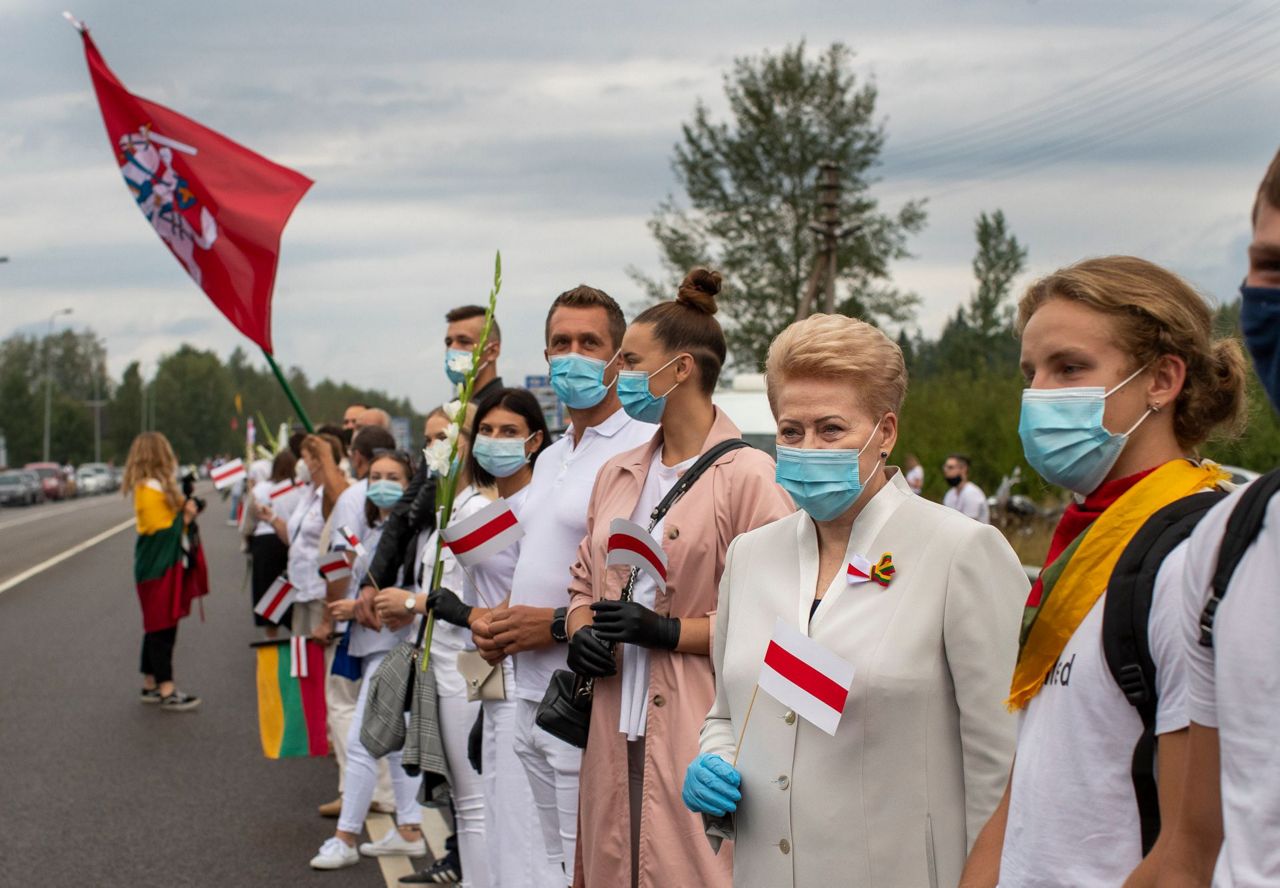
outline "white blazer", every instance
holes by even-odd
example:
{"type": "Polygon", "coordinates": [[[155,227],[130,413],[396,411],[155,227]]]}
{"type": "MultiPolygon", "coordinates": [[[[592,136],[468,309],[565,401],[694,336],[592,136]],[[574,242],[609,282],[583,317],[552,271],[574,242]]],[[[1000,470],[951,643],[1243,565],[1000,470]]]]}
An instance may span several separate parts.
{"type": "Polygon", "coordinates": [[[899,472],[866,504],[851,532],[846,558],[857,553],[874,563],[888,551],[897,570],[888,588],[872,583],[848,585],[842,575],[809,620],[817,580],[818,552],[814,523],[801,511],[738,537],[729,548],[720,588],[713,649],[717,696],[701,732],[701,750],[731,760],[776,619],[783,618],[855,666],[851,692],[835,738],[823,733],[762,691],[757,697],[737,765],[742,775],[742,799],[731,821],[706,820],[713,846],[721,836],[734,838],[734,885],[768,888],[852,885],[862,888],[955,888],[970,846],[999,802],[1009,776],[1017,721],[1005,708],[1028,580],[1016,556],[998,531],[911,493],[899,472]]]}

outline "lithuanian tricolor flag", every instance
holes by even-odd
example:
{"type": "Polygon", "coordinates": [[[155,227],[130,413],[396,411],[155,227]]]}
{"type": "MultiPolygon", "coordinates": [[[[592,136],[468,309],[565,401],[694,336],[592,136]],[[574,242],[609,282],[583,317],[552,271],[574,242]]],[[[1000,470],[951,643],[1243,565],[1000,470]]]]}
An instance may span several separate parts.
{"type": "Polygon", "coordinates": [[[295,639],[285,637],[252,643],[257,650],[257,684],[260,736],[264,755],[269,758],[327,755],[329,750],[326,730],[325,665],[324,647],[317,643],[294,644],[295,639]],[[301,662],[297,662],[299,646],[303,650],[301,662]]]}
{"type": "Polygon", "coordinates": [[[135,490],[135,501],[137,536],[134,558],[135,582],[143,614],[144,631],[150,632],[171,628],[189,614],[192,600],[208,592],[207,576],[203,554],[195,531],[185,527],[181,514],[170,507],[162,489],[141,483],[135,490]]]}

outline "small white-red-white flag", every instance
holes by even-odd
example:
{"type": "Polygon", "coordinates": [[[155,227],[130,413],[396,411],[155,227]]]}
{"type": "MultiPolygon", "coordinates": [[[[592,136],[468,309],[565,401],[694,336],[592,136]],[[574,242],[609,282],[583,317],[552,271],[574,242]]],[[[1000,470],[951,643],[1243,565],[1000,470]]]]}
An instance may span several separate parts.
{"type": "Polygon", "coordinates": [[[643,526],[623,518],[616,518],[611,521],[607,549],[607,566],[625,566],[637,568],[651,576],[659,590],[665,589],[667,573],[667,558],[663,549],[643,526]]]}
{"type": "Polygon", "coordinates": [[[352,577],[351,566],[346,556],[346,550],[337,550],[329,553],[321,558],[319,565],[319,572],[326,582],[332,582],[352,577]]]}
{"type": "Polygon", "coordinates": [[[295,587],[282,575],[276,579],[260,598],[254,609],[255,613],[272,622],[278,624],[286,611],[293,602],[296,592],[295,587]]]}
{"type": "Polygon", "coordinates": [[[523,537],[524,529],[517,519],[508,502],[503,498],[498,498],[464,520],[451,524],[441,531],[441,538],[457,560],[464,568],[468,568],[515,543],[523,537]]]}
{"type": "Polygon", "coordinates": [[[874,566],[869,560],[859,554],[853,554],[846,571],[849,586],[870,582],[872,578],[872,573],[874,566]]]}
{"type": "Polygon", "coordinates": [[[291,636],[290,640],[291,652],[290,675],[296,678],[306,678],[309,674],[306,648],[307,640],[305,636],[291,636]]]}
{"type": "Polygon", "coordinates": [[[211,469],[210,476],[216,489],[220,490],[230,486],[236,482],[245,478],[247,474],[242,460],[238,458],[211,469]]]}
{"type": "Polygon", "coordinates": [[[285,479],[272,487],[269,492],[269,498],[273,501],[299,490],[304,486],[293,479],[285,479]]]}
{"type": "Polygon", "coordinates": [[[344,525],[339,528],[340,534],[347,544],[358,556],[363,557],[368,553],[358,536],[353,532],[349,526],[344,525]]]}
{"type": "Polygon", "coordinates": [[[854,674],[854,666],[779,618],[766,651],[758,682],[760,688],[823,731],[834,736],[845,708],[854,674]]]}

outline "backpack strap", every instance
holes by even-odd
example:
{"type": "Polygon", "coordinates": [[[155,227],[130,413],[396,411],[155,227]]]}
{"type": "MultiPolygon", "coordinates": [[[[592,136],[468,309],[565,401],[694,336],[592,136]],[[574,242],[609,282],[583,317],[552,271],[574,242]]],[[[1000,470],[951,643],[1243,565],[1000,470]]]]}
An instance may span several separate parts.
{"type": "Polygon", "coordinates": [[[1213,490],[1184,497],[1162,508],[1149,517],[1125,548],[1112,573],[1104,605],[1102,636],[1103,652],[1112,675],[1128,701],[1137,709],[1143,724],[1143,732],[1134,748],[1131,765],[1131,777],[1139,812],[1144,856],[1149,853],[1160,831],[1159,803],[1155,775],[1157,694],[1156,665],[1150,651],[1148,627],[1156,580],[1160,567],[1171,552],[1186,539],[1206,512],[1227,495],[1224,491],[1213,490]]]}
{"type": "Polygon", "coordinates": [[[1275,469],[1253,482],[1247,487],[1230,515],[1222,538],[1211,586],[1211,595],[1201,615],[1199,645],[1209,648],[1213,648],[1213,625],[1217,610],[1226,594],[1232,576],[1238,564],[1263,527],[1266,511],[1272,497],[1280,488],[1280,469],[1275,469]]]}

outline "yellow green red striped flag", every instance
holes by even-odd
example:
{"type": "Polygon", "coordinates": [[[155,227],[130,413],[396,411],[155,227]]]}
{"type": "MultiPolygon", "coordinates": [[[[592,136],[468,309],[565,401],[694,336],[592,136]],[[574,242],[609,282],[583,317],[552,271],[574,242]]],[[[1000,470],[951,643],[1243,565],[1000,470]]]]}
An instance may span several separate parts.
{"type": "Polygon", "coordinates": [[[326,722],[324,647],[317,643],[295,644],[290,637],[253,642],[257,652],[257,686],[260,736],[264,755],[270,759],[304,756],[323,756],[329,753],[326,722]]]}

